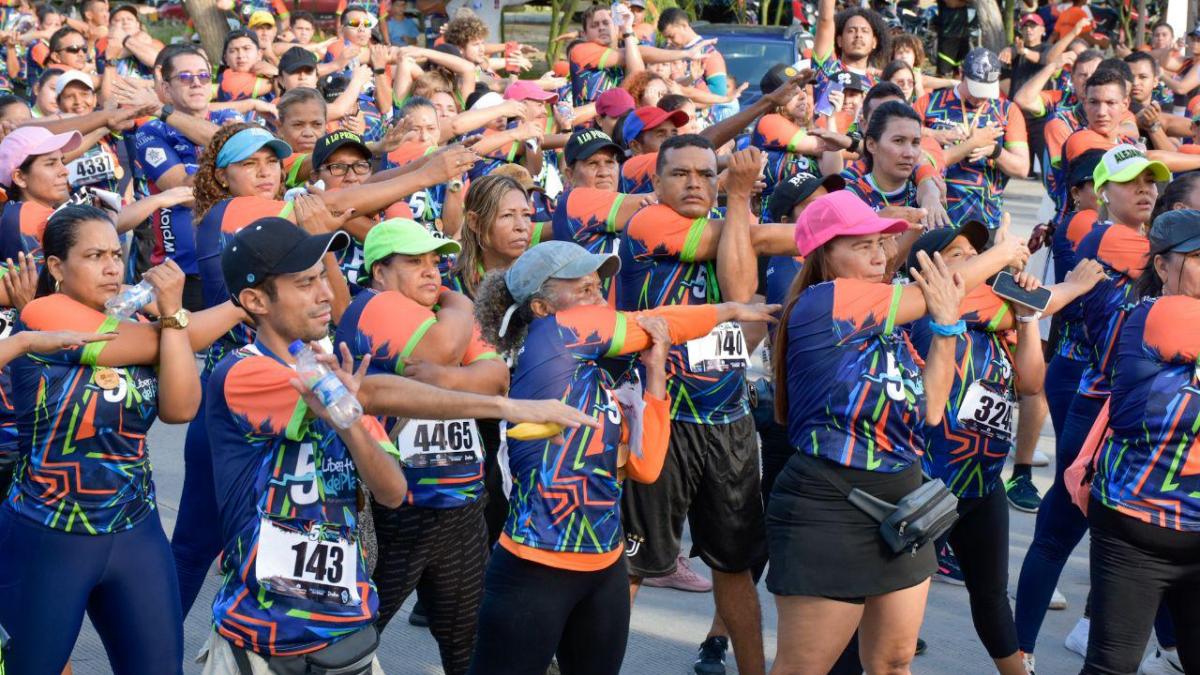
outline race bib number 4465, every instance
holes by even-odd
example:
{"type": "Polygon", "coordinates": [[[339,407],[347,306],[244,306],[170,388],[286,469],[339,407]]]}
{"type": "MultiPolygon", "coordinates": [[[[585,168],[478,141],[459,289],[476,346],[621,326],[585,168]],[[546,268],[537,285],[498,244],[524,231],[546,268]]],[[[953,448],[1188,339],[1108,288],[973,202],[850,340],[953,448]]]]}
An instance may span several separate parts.
{"type": "Polygon", "coordinates": [[[395,443],[405,467],[416,468],[472,464],[482,461],[482,451],[475,419],[445,420],[427,420],[409,419],[402,422],[403,426],[398,430],[395,443]]]}
{"type": "Polygon", "coordinates": [[[332,538],[320,536],[317,531],[301,532],[284,528],[263,517],[260,521],[259,542],[255,565],[255,576],[263,587],[271,592],[328,604],[355,605],[362,604],[357,589],[357,549],[353,542],[341,537],[332,538]]]}

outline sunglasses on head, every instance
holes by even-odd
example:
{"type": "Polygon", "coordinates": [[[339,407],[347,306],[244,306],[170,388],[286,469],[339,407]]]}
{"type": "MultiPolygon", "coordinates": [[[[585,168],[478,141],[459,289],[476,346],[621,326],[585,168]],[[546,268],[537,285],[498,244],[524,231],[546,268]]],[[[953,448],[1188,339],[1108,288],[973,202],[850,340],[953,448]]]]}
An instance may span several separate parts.
{"type": "Polygon", "coordinates": [[[84,45],[78,45],[76,46],[68,46],[60,47],[58,51],[62,52],[66,52],[74,54],[86,53],[87,47],[84,45]]]}
{"type": "Polygon", "coordinates": [[[375,27],[378,22],[374,17],[368,15],[364,18],[346,20],[343,25],[352,28],[363,28],[370,29],[375,27]]]}
{"type": "Polygon", "coordinates": [[[182,72],[175,74],[172,78],[185,85],[189,86],[195,83],[206,85],[210,84],[212,80],[212,73],[207,71],[199,72],[182,72]]]}

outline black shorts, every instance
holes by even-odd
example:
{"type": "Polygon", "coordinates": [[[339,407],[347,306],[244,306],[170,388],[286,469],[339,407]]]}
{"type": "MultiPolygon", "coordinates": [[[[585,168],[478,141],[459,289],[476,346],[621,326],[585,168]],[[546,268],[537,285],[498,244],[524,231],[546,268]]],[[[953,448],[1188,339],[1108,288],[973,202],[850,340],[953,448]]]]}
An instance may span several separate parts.
{"type": "Polygon", "coordinates": [[[766,548],[763,509],[760,491],[760,465],[757,438],[752,417],[748,415],[730,424],[718,425],[672,422],[668,450],[662,473],[656,482],[648,485],[626,481],[622,504],[622,520],[627,541],[626,551],[631,575],[643,577],[666,576],[674,571],[680,550],[684,519],[689,521],[693,544],[690,556],[698,556],[711,568],[720,572],[735,573],[748,570],[766,559],[766,548]]]}
{"type": "MultiPolygon", "coordinates": [[[[775,482],[766,519],[770,556],[766,588],[775,595],[821,597],[861,604],[864,599],[917,585],[932,575],[937,564],[932,545],[923,546],[914,555],[893,553],[879,533],[879,524],[852,504],[824,478],[812,470],[808,462],[825,461],[797,454],[791,458],[775,482]]],[[[897,473],[885,473],[851,469],[827,461],[827,466],[851,485],[881,499],[895,503],[921,485],[922,477],[918,464],[897,473]]]]}

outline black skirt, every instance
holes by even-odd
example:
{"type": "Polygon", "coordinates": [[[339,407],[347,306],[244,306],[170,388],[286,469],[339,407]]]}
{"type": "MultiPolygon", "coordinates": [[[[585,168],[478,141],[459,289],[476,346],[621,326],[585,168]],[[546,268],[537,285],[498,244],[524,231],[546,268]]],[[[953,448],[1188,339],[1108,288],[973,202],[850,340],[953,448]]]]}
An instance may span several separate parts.
{"type": "MultiPolygon", "coordinates": [[[[812,470],[809,462],[825,460],[795,454],[776,480],[766,515],[769,561],[767,589],[775,595],[820,597],[853,602],[914,586],[931,577],[937,567],[934,546],[925,545],[914,554],[894,554],[879,534],[879,524],[852,504],[824,478],[812,470]]],[[[921,485],[922,477],[918,464],[897,473],[883,473],[848,468],[827,461],[826,465],[851,485],[885,501],[895,503],[921,485]]]]}

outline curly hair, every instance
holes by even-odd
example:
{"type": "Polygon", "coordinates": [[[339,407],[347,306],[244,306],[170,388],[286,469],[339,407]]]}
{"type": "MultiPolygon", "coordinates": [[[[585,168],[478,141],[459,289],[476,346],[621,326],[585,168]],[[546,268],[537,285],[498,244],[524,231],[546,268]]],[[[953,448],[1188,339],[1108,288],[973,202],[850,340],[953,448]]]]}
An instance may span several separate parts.
{"type": "Polygon", "coordinates": [[[498,353],[506,357],[514,355],[525,340],[528,327],[535,317],[531,308],[531,300],[520,305],[511,315],[504,337],[498,334],[505,312],[516,301],[507,288],[504,271],[496,270],[489,273],[479,282],[474,304],[474,316],[484,340],[496,347],[498,353]]]}
{"type": "Polygon", "coordinates": [[[194,212],[194,222],[198,224],[213,205],[230,196],[228,188],[219,181],[216,175],[216,156],[229,138],[240,131],[251,128],[257,128],[255,124],[237,123],[220,128],[205,148],[198,161],[198,169],[193,182],[195,199],[194,212]]]}
{"type": "Polygon", "coordinates": [[[891,37],[891,43],[890,56],[892,60],[896,59],[895,53],[902,49],[908,49],[914,53],[914,62],[912,66],[915,69],[919,69],[924,65],[926,58],[923,42],[920,37],[911,33],[902,33],[891,37]]]}
{"type": "Polygon", "coordinates": [[[644,106],[643,97],[651,82],[658,80],[665,82],[667,81],[660,76],[647,70],[642,70],[626,78],[620,87],[627,91],[635,102],[636,106],[644,106]]]}
{"type": "Polygon", "coordinates": [[[462,48],[475,39],[487,39],[489,32],[487,25],[478,17],[472,14],[468,15],[457,16],[445,24],[444,38],[447,43],[462,48]]]}
{"type": "Polygon", "coordinates": [[[868,61],[876,67],[880,67],[888,61],[886,57],[890,55],[890,33],[884,20],[880,14],[873,10],[860,7],[852,7],[838,12],[835,17],[835,36],[841,36],[847,24],[852,18],[861,17],[869,23],[877,43],[875,48],[868,57],[868,61]]]}
{"type": "Polygon", "coordinates": [[[487,175],[471,184],[467,192],[464,203],[464,226],[461,232],[462,250],[456,262],[455,271],[461,277],[466,295],[474,297],[482,276],[479,270],[483,263],[484,249],[491,247],[491,230],[504,197],[511,191],[518,191],[527,198],[528,194],[517,180],[505,175],[487,175]]]}

